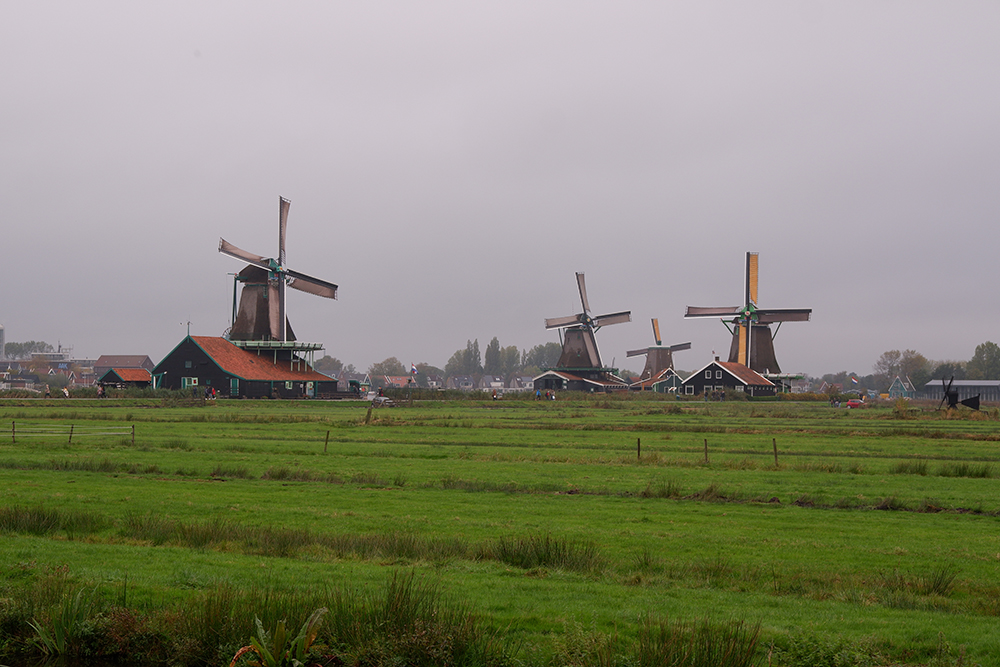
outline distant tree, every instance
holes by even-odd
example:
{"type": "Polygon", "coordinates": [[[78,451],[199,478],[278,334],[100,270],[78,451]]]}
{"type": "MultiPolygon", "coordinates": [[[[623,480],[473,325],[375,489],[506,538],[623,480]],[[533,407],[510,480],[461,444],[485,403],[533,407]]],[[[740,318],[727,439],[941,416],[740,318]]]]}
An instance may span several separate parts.
{"type": "Polygon", "coordinates": [[[314,367],[317,371],[329,374],[335,374],[340,372],[343,368],[343,364],[340,360],[325,354],[322,358],[315,362],[314,367]]]}
{"type": "Polygon", "coordinates": [[[379,362],[371,365],[368,370],[368,374],[374,379],[375,376],[398,376],[407,374],[407,370],[399,360],[395,357],[391,357],[379,362]]]}
{"type": "Polygon", "coordinates": [[[901,353],[899,364],[900,366],[900,375],[910,379],[915,389],[922,390],[924,386],[930,379],[931,373],[930,364],[926,358],[921,354],[913,350],[906,350],[901,353]]]}
{"type": "Polygon", "coordinates": [[[485,374],[494,376],[502,374],[501,346],[497,337],[493,337],[485,351],[483,367],[485,374]]]}
{"type": "Polygon", "coordinates": [[[445,374],[449,376],[460,375],[467,375],[474,376],[483,372],[483,368],[480,355],[478,340],[473,341],[469,340],[465,349],[456,351],[449,360],[445,367],[445,374]]]}
{"type": "Polygon", "coordinates": [[[352,374],[356,374],[359,372],[353,364],[348,364],[342,369],[344,373],[352,374]]]}
{"type": "Polygon", "coordinates": [[[418,374],[427,376],[432,375],[442,376],[445,374],[443,369],[431,365],[425,362],[421,362],[414,364],[417,368],[418,374]]]}
{"type": "Polygon", "coordinates": [[[966,379],[966,370],[963,362],[951,361],[946,361],[937,365],[931,375],[931,379],[936,381],[942,379],[947,381],[953,377],[956,380],[962,380],[966,379]]]}
{"type": "Polygon", "coordinates": [[[873,366],[874,373],[880,389],[887,389],[896,376],[900,374],[900,366],[901,352],[898,350],[891,350],[883,353],[873,366]]]}
{"type": "Polygon", "coordinates": [[[522,367],[533,367],[537,369],[550,368],[557,366],[562,350],[561,344],[552,342],[541,345],[535,345],[531,350],[524,353],[522,359],[522,367]]]}
{"type": "Polygon", "coordinates": [[[6,357],[13,360],[26,359],[30,357],[32,353],[39,353],[54,352],[54,347],[43,341],[27,341],[22,343],[12,342],[7,342],[4,347],[6,357]]]}
{"type": "Polygon", "coordinates": [[[501,374],[506,378],[518,371],[521,366],[521,354],[517,346],[509,346],[501,349],[501,374]]]}
{"type": "Polygon", "coordinates": [[[975,353],[966,365],[966,375],[969,380],[991,380],[1000,379],[1000,346],[990,341],[986,341],[976,347],[975,353]]]}

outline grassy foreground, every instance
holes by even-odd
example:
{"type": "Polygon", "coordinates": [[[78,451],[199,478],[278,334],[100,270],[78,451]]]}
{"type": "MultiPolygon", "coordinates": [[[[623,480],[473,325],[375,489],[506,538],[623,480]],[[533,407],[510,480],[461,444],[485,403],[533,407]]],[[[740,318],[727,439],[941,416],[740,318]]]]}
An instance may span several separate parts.
{"type": "Polygon", "coordinates": [[[239,401],[189,405],[157,400],[6,400],[0,408],[0,503],[0,662],[17,665],[55,655],[83,664],[225,664],[253,638],[275,650],[284,626],[289,652],[296,634],[320,608],[307,664],[629,665],[633,664],[912,665],[1000,664],[999,432],[996,411],[961,418],[889,407],[847,411],[821,404],[673,402],[635,396],[562,400],[428,401],[372,411],[362,403],[239,401]]]}

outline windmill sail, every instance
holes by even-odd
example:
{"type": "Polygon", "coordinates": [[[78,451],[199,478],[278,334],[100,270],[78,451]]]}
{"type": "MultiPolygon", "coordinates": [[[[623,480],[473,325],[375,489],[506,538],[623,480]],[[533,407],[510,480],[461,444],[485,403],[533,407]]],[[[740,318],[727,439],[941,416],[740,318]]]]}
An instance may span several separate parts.
{"type": "Polygon", "coordinates": [[[287,227],[290,201],[279,196],[279,217],[278,252],[276,258],[268,258],[243,250],[221,238],[218,252],[250,264],[237,274],[237,280],[244,284],[235,320],[229,333],[232,340],[272,340],[285,341],[296,340],[286,316],[286,288],[290,287],[297,290],[326,298],[337,299],[337,285],[285,267],[287,227]]]}

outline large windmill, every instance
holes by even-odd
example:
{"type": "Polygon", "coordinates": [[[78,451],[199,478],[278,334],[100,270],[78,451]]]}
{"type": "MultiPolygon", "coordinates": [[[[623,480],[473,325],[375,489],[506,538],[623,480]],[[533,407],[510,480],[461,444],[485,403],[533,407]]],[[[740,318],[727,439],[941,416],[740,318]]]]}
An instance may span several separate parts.
{"type": "Polygon", "coordinates": [[[665,346],[663,346],[657,318],[652,318],[652,323],[655,345],[642,349],[627,351],[626,357],[645,355],[646,359],[645,367],[640,379],[645,380],[656,376],[665,370],[674,368],[672,356],[673,352],[691,349],[691,342],[665,346]]]}
{"type": "Polygon", "coordinates": [[[257,340],[294,341],[295,337],[288,323],[286,314],[285,293],[288,287],[319,296],[333,299],[337,299],[337,285],[307,275],[285,267],[285,244],[287,223],[290,201],[279,196],[279,242],[277,258],[267,258],[247,252],[220,238],[219,252],[249,263],[235,278],[244,284],[238,310],[228,337],[232,340],[257,340]]]}
{"type": "Polygon", "coordinates": [[[631,321],[630,311],[625,311],[592,317],[587,296],[584,274],[577,272],[576,276],[583,312],[576,315],[549,319],[545,319],[545,328],[565,330],[562,336],[562,353],[558,362],[558,369],[603,369],[594,333],[601,327],[631,321]]]}
{"type": "Polygon", "coordinates": [[[781,323],[791,321],[809,321],[812,309],[763,309],[758,307],[758,253],[747,252],[746,257],[745,302],[743,306],[725,307],[688,307],[684,318],[701,318],[710,317],[721,318],[733,334],[729,362],[736,362],[746,366],[759,373],[781,373],[774,354],[773,339],[781,323]],[[779,324],[773,333],[770,327],[772,323],[779,324]]]}

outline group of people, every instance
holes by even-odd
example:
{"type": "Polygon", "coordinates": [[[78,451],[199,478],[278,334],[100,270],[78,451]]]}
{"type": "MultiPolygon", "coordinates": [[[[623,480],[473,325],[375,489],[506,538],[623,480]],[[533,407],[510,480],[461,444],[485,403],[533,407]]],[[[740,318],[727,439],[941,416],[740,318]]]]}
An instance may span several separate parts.
{"type": "MultiPolygon", "coordinates": [[[[556,395],[554,391],[546,390],[544,396],[545,400],[555,400],[556,395]]],[[[541,400],[542,395],[540,390],[536,390],[536,400],[541,400]]]]}
{"type": "MultiPolygon", "coordinates": [[[[45,398],[51,398],[50,386],[47,383],[45,386],[45,398]]],[[[65,398],[69,398],[70,394],[68,388],[64,386],[62,389],[62,392],[65,398]]]]}

